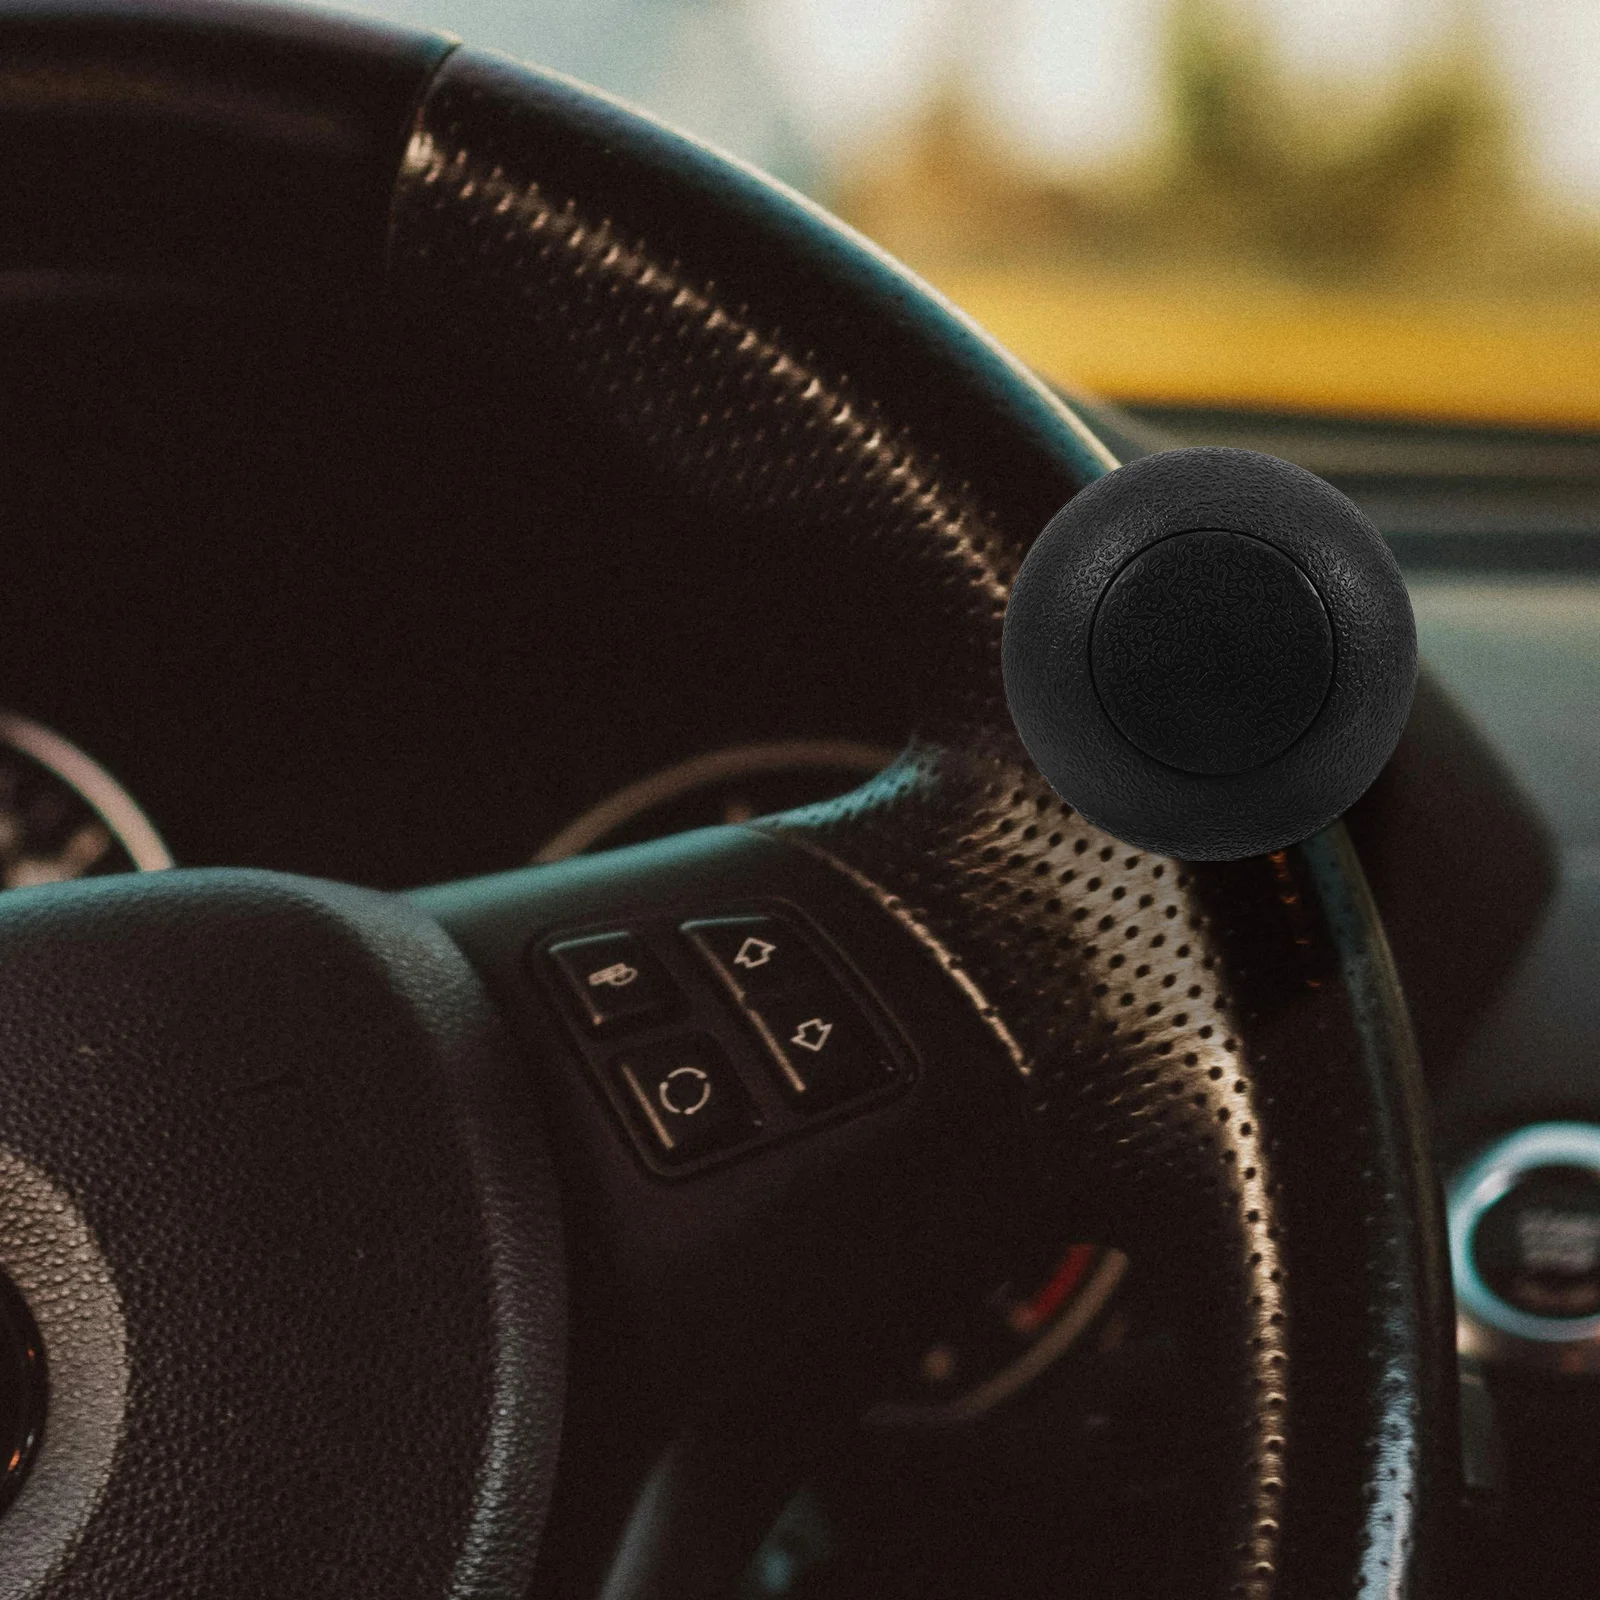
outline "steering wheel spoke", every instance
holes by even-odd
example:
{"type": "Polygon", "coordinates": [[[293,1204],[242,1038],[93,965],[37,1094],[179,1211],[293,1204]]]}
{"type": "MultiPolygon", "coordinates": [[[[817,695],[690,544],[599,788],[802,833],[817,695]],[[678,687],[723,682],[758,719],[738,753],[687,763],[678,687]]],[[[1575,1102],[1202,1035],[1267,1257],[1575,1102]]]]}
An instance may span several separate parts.
{"type": "Polygon", "coordinates": [[[629,1381],[651,1389],[657,1408],[684,1416],[739,1395],[808,1388],[826,1371],[845,1395],[868,1396],[904,1336],[959,1299],[1019,1217],[1023,1117],[1009,1069],[957,986],[940,983],[927,953],[851,879],[805,852],[748,827],[728,827],[422,892],[415,897],[469,954],[520,1030],[555,1119],[566,1169],[575,1296],[593,1296],[593,1325],[610,1328],[629,1381]]]}
{"type": "Polygon", "coordinates": [[[738,1397],[809,1393],[807,1379],[837,1375],[836,1406],[863,1405],[906,1333],[925,1333],[1038,1218],[1123,1249],[1167,1286],[1175,1318],[1211,1375],[1217,1510],[1205,1569],[1265,1594],[1288,1573],[1296,1586],[1326,1565],[1332,1531],[1325,1510],[1377,1484],[1383,1534],[1343,1554],[1375,1580],[1408,1555],[1418,1493],[1450,1468],[1423,1418],[1449,1406],[1417,1341],[1440,1325],[1439,1262],[1430,1256],[1426,1153],[1398,1130],[1420,1125],[1419,1084],[1392,970],[1343,830],[1247,863],[1186,865],[1121,843],[1075,814],[998,742],[976,749],[920,747],[852,796],[778,817],[426,893],[421,900],[473,957],[538,1051],[570,1151],[576,1278],[593,1271],[597,1323],[635,1331],[634,1379],[672,1391],[675,1424],[738,1397]],[[825,1026],[818,966],[836,976],[838,1001],[893,1038],[881,1082],[817,1119],[789,1114],[679,1168],[661,1158],[674,1081],[628,1075],[628,1062],[691,1060],[648,1048],[679,1033],[718,1038],[763,1107],[793,1102],[782,1045],[800,1010],[763,1026],[760,965],[781,960],[786,930],[802,947],[794,991],[825,1026]],[[560,958],[577,949],[582,980],[609,989],[618,936],[636,939],[679,989],[678,1007],[643,1024],[643,1049],[594,1019],[560,958]],[[1327,1497],[1293,1495],[1297,1466],[1310,1454],[1327,1497]],[[1405,1299],[1375,1300],[1372,1280],[1420,1286],[1405,1299]]]}

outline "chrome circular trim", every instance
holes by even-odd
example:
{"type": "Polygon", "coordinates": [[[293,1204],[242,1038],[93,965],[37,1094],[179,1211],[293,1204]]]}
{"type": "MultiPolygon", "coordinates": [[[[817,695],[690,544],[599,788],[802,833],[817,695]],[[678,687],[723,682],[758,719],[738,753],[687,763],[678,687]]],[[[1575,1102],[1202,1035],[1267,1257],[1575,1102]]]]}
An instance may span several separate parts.
{"type": "Polygon", "coordinates": [[[128,1385],[127,1334],[120,1297],[99,1244],[75,1201],[40,1169],[9,1148],[0,1145],[0,1263],[26,1303],[39,1330],[49,1363],[50,1407],[30,1471],[0,1523],[0,1600],[33,1600],[68,1556],[111,1476],[121,1439],[128,1385]]]}
{"type": "Polygon", "coordinates": [[[172,856],[143,811],[115,778],[77,746],[45,726],[15,712],[0,709],[0,741],[11,745],[48,769],[85,801],[100,817],[140,871],[164,870],[174,865],[172,856]]]}
{"type": "Polygon", "coordinates": [[[1487,1357],[1518,1357],[1573,1370],[1600,1370],[1600,1315],[1564,1318],[1540,1316],[1521,1310],[1495,1295],[1480,1275],[1470,1247],[1479,1220],[1524,1176],[1539,1169],[1559,1166],[1583,1169],[1600,1179],[1600,1126],[1573,1122],[1533,1124],[1494,1142],[1456,1176],[1449,1188],[1447,1201],[1452,1272],[1461,1324],[1457,1340],[1464,1352],[1487,1357]]]}

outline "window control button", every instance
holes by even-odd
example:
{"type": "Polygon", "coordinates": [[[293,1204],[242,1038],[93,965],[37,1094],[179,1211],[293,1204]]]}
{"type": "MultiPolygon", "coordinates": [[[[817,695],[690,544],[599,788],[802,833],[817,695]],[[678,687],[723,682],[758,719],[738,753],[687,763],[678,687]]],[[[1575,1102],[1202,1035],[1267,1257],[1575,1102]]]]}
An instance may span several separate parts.
{"type": "Polygon", "coordinates": [[[746,998],[829,981],[827,972],[790,923],[769,915],[748,915],[688,921],[681,930],[738,996],[746,998]]]}
{"type": "Polygon", "coordinates": [[[882,1088],[893,1076],[893,1066],[882,1045],[855,1008],[837,988],[803,990],[791,996],[776,996],[751,1003],[751,1014],[778,1059],[780,1085],[792,1103],[805,1112],[822,1111],[882,1088]]]}
{"type": "Polygon", "coordinates": [[[632,1123],[658,1158],[674,1164],[696,1160],[742,1142],[756,1125],[753,1110],[743,1087],[721,1050],[708,1038],[695,1036],[653,1045],[617,1056],[609,1065],[632,1123]]]}
{"type": "Polygon", "coordinates": [[[676,998],[669,978],[638,936],[624,930],[564,941],[549,948],[548,955],[590,1027],[598,1031],[653,1021],[669,1013],[676,998]]]}

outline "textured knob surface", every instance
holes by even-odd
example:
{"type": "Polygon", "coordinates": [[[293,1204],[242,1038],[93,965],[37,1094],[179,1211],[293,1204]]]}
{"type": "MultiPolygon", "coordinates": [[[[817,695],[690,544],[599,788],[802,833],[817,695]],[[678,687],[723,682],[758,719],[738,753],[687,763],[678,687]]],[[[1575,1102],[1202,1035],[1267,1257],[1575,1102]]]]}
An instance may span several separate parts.
{"type": "Polygon", "coordinates": [[[1334,669],[1333,632],[1318,592],[1293,562],[1265,542],[1232,532],[1204,530],[1165,539],[1131,560],[1107,588],[1097,608],[1092,630],[1091,660],[1095,690],[1116,727],[1137,748],[1179,770],[1197,773],[1245,772],[1278,755],[1307,729],[1322,707],[1334,669]]]}
{"type": "Polygon", "coordinates": [[[1233,859],[1277,849],[1310,835],[1348,807],[1367,788],[1395,747],[1409,707],[1416,666],[1414,625],[1404,583],[1383,539],[1348,498],[1306,470],[1256,452],[1197,448],[1145,457],[1088,486],[1053,519],[1028,553],[1005,618],[1004,665],[1008,702],[1025,746],[1059,794],[1092,820],[1130,843],[1188,859],[1233,859]]]}

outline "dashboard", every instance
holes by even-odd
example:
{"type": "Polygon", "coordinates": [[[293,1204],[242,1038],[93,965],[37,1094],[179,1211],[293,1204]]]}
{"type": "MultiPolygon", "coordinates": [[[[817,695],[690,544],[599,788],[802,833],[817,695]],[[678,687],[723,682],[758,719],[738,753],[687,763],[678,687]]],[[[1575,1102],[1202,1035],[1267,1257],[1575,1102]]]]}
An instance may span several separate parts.
{"type": "MultiPolygon", "coordinates": [[[[196,290],[110,298],[77,281],[10,284],[0,309],[13,357],[1,401],[13,446],[0,473],[9,560],[0,600],[0,852],[6,885],[140,866],[248,864],[402,889],[790,806],[843,790],[891,758],[920,709],[899,667],[894,617],[841,572],[836,607],[811,613],[785,602],[806,552],[744,539],[665,498],[642,462],[589,463],[578,422],[547,402],[538,372],[501,372],[497,382],[527,387],[526,426],[498,433],[427,329],[376,339],[351,307],[259,306],[248,320],[196,290]],[[672,544],[692,537],[721,551],[716,594],[673,579],[672,544]],[[623,639],[619,651],[586,625],[602,595],[623,639]]],[[[1465,804],[1434,843],[1461,893],[1445,918],[1430,904],[1386,905],[1431,1070],[1443,1178],[1496,1204],[1508,1137],[1542,1124],[1600,1125],[1600,557],[1600,444],[1260,418],[1106,412],[1105,431],[1128,453],[1165,442],[1253,443],[1325,472],[1368,507],[1406,567],[1434,696],[1455,700],[1483,735],[1470,760],[1510,768],[1547,830],[1465,804]]],[[[750,1594],[929,1594],[931,1581],[1046,1593],[1066,1558],[1125,1593],[1160,1592],[1182,1547],[1196,1372],[1139,1264],[1066,1237],[1047,1256],[997,1269],[994,1295],[931,1348],[848,1451],[791,1505],[750,1569],[750,1594]]],[[[1583,1338],[1484,1342],[1481,1317],[1465,1321],[1468,1453],[1483,1594],[1512,1593],[1533,1549],[1561,1559],[1545,1593],[1593,1593],[1600,1566],[1600,1412],[1590,1374],[1600,1287],[1600,1164],[1563,1146],[1554,1187],[1506,1225],[1487,1289],[1586,1322],[1583,1338]],[[1516,1246],[1526,1237],[1539,1281],[1517,1288],[1516,1246]],[[1542,1346],[1583,1346],[1566,1367],[1542,1346]]],[[[1458,750],[1442,746],[1394,783],[1459,777],[1458,750]]],[[[1382,830],[1367,833],[1381,881],[1382,830]]]]}

